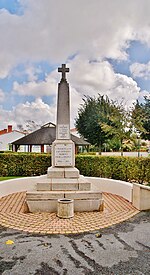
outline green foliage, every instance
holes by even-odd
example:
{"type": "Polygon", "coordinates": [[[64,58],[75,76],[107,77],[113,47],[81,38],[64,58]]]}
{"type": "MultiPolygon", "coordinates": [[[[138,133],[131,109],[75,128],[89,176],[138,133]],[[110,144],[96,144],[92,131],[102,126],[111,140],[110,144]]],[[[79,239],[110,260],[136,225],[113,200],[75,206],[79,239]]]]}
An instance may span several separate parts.
{"type": "Polygon", "coordinates": [[[90,151],[92,152],[85,152],[79,154],[81,155],[96,155],[98,153],[96,152],[90,151]]]}
{"type": "Polygon", "coordinates": [[[140,103],[137,101],[133,109],[132,108],[131,121],[132,125],[140,135],[141,137],[142,138],[150,140],[150,99],[149,99],[145,97],[145,101],[144,103],[140,103]]]}
{"type": "Polygon", "coordinates": [[[91,156],[87,155],[89,156],[76,156],[76,166],[80,171],[80,173],[86,176],[97,177],[109,178],[126,181],[133,182],[143,183],[146,182],[146,183],[150,182],[150,158],[142,158],[130,157],[102,156],[91,156]]]}
{"type": "Polygon", "coordinates": [[[145,97],[145,103],[143,107],[143,108],[145,111],[145,119],[143,125],[143,126],[146,131],[146,133],[144,134],[142,134],[142,138],[150,140],[150,97],[149,99],[145,97]]]}
{"type": "Polygon", "coordinates": [[[97,98],[91,97],[86,96],[83,100],[84,102],[78,112],[78,116],[75,123],[77,129],[79,133],[93,145],[97,146],[101,148],[103,144],[107,142],[107,140],[111,139],[115,137],[122,143],[123,139],[128,135],[125,131],[127,120],[127,115],[123,107],[115,102],[111,100],[106,96],[102,96],[99,94],[97,98]]]}
{"type": "Polygon", "coordinates": [[[123,148],[123,151],[128,152],[134,150],[134,145],[132,141],[130,140],[132,139],[127,139],[129,140],[124,140],[122,148],[123,148]]]}
{"type": "Polygon", "coordinates": [[[116,137],[113,138],[109,140],[108,140],[106,144],[104,144],[105,146],[104,150],[105,149],[107,151],[120,151],[121,145],[121,141],[116,137]]]}
{"type": "Polygon", "coordinates": [[[47,170],[47,169],[51,164],[51,158],[49,154],[20,153],[8,154],[10,153],[2,153],[4,154],[0,154],[0,176],[32,176],[37,175],[46,174],[47,170]]]}
{"type": "MultiPolygon", "coordinates": [[[[110,178],[120,180],[132,182],[132,181],[141,183],[150,183],[150,158],[146,158],[126,157],[106,156],[84,155],[76,155],[76,166],[80,171],[80,173],[86,176],[110,178]]],[[[47,169],[51,164],[51,158],[49,154],[22,153],[16,153],[12,154],[6,153],[8,154],[4,153],[0,155],[0,177],[5,176],[30,176],[46,174],[47,173],[47,169]]]]}
{"type": "Polygon", "coordinates": [[[21,178],[20,176],[12,176],[8,177],[6,176],[4,177],[0,177],[0,181],[8,180],[12,179],[21,178]]]}

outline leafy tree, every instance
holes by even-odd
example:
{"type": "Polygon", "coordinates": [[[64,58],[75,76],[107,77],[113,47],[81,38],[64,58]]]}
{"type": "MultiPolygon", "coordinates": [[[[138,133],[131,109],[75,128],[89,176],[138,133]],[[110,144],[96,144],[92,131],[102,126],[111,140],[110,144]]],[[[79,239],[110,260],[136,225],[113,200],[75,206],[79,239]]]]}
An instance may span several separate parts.
{"type": "Polygon", "coordinates": [[[145,111],[145,118],[143,124],[144,130],[145,128],[145,133],[142,133],[142,138],[150,140],[150,98],[145,97],[145,105],[144,103],[143,107],[145,111]]]}
{"type": "Polygon", "coordinates": [[[111,100],[109,100],[108,96],[104,96],[99,94],[97,98],[93,97],[86,96],[83,100],[84,103],[81,106],[78,112],[78,115],[75,121],[76,128],[81,135],[85,138],[93,145],[98,146],[101,152],[102,145],[107,142],[108,139],[112,139],[114,136],[118,138],[122,144],[123,139],[126,135],[125,126],[126,128],[126,115],[124,110],[122,106],[111,100]]]}
{"type": "Polygon", "coordinates": [[[150,140],[150,98],[149,100],[146,96],[145,98],[145,102],[143,103],[139,103],[139,101],[137,101],[133,109],[132,110],[131,119],[132,125],[140,135],[141,137],[141,138],[150,140]]]}
{"type": "Polygon", "coordinates": [[[108,140],[106,144],[104,144],[105,146],[104,150],[105,149],[107,151],[112,151],[110,150],[115,151],[119,151],[121,147],[121,143],[119,139],[116,137],[111,138],[113,139],[108,140]]]}

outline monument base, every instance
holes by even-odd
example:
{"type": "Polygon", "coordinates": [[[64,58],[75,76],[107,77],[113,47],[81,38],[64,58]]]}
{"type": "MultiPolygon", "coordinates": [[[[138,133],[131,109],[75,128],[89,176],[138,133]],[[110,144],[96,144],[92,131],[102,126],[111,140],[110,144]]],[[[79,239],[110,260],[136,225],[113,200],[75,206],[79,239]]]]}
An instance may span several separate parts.
{"type": "Polygon", "coordinates": [[[49,167],[47,173],[47,177],[50,178],[79,178],[79,170],[77,168],[73,167],[49,167]]]}
{"type": "Polygon", "coordinates": [[[28,206],[30,212],[57,212],[57,204],[58,200],[63,199],[74,200],[74,211],[77,212],[99,211],[103,209],[103,203],[102,194],[98,192],[88,191],[75,191],[77,192],[71,191],[49,191],[45,192],[45,191],[38,192],[38,195],[36,191],[32,192],[28,192],[26,197],[28,206]]]}
{"type": "Polygon", "coordinates": [[[31,191],[27,192],[26,199],[27,204],[30,212],[57,212],[57,203],[59,199],[69,199],[74,200],[74,212],[80,212],[99,211],[103,210],[103,205],[104,203],[102,197],[102,193],[95,191],[96,192],[91,191],[91,183],[86,180],[83,176],[79,175],[78,169],[74,167],[68,168],[61,168],[49,167],[48,170],[47,176],[41,180],[37,183],[37,191],[31,191]]]}

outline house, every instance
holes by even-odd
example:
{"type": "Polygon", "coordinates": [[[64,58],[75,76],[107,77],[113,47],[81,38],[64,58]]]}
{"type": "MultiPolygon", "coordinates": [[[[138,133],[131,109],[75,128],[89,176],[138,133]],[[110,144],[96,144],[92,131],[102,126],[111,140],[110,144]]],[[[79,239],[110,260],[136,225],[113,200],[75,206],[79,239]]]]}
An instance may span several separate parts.
{"type": "MultiPolygon", "coordinates": [[[[12,143],[13,147],[13,151],[18,151],[18,150],[21,145],[25,145],[28,146],[28,151],[31,152],[50,152],[52,143],[55,141],[56,137],[56,125],[50,122],[41,127],[41,128],[13,142],[12,143]]],[[[76,152],[77,154],[79,146],[85,147],[89,147],[90,143],[89,143],[83,139],[71,134],[71,139],[75,144],[76,152]]]]}
{"type": "MultiPolygon", "coordinates": [[[[22,132],[16,130],[12,130],[12,125],[8,125],[7,129],[0,130],[0,151],[12,151],[12,142],[25,136],[26,135],[22,132]]],[[[21,146],[20,149],[20,151],[26,151],[26,147],[25,146],[21,146]]]]}
{"type": "Polygon", "coordinates": [[[73,128],[70,130],[71,134],[72,134],[80,138],[80,136],[76,128],[73,128]]]}
{"type": "MultiPolygon", "coordinates": [[[[72,135],[77,136],[75,137],[82,138],[83,139],[79,133],[76,128],[72,128],[70,131],[72,135]]],[[[89,149],[89,147],[85,146],[81,146],[83,145],[79,146],[78,147],[78,152],[82,153],[80,152],[84,153],[82,152],[87,152],[89,149]]]]}

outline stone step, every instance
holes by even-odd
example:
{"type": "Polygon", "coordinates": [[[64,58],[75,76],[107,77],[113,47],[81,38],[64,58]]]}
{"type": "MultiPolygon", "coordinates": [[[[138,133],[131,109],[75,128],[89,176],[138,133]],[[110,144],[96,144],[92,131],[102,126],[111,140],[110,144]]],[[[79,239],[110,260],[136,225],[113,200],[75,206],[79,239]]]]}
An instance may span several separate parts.
{"type": "Polygon", "coordinates": [[[64,193],[65,197],[65,198],[69,199],[80,200],[97,199],[102,199],[102,193],[95,191],[96,192],[92,191],[77,191],[75,192],[67,191],[64,193]]]}
{"type": "Polygon", "coordinates": [[[80,174],[79,175],[79,170],[75,167],[66,168],[65,166],[64,170],[65,168],[65,178],[79,178],[80,174]]]}
{"type": "Polygon", "coordinates": [[[27,202],[29,200],[57,200],[63,198],[64,198],[64,191],[58,191],[60,192],[56,191],[30,191],[26,193],[26,198],[27,202]]]}
{"type": "MultiPolygon", "coordinates": [[[[29,200],[27,201],[28,207],[30,212],[34,213],[37,212],[41,213],[42,212],[53,212],[57,213],[57,210],[58,204],[57,200],[29,200]]],[[[74,212],[87,212],[98,211],[102,211],[104,207],[104,203],[103,199],[93,199],[87,200],[82,199],[84,200],[74,200],[74,212]]]]}
{"type": "Polygon", "coordinates": [[[86,179],[82,176],[78,177],[80,178],[46,178],[42,180],[40,180],[37,184],[37,191],[51,191],[49,190],[56,191],[64,191],[62,190],[68,191],[66,190],[75,191],[79,190],[82,191],[89,191],[91,188],[91,183],[85,180],[86,179]]]}
{"type": "Polygon", "coordinates": [[[30,191],[26,193],[26,199],[29,200],[57,200],[63,198],[78,200],[98,199],[102,199],[102,193],[95,191],[59,191],[30,191]]]}
{"type": "Polygon", "coordinates": [[[79,170],[75,167],[65,167],[61,168],[57,167],[49,167],[47,171],[47,177],[50,178],[79,178],[79,170]]]}
{"type": "Polygon", "coordinates": [[[90,191],[91,189],[91,183],[86,180],[84,176],[80,175],[78,182],[79,182],[79,190],[82,191],[90,191]]]}
{"type": "Polygon", "coordinates": [[[37,191],[48,191],[52,190],[52,183],[50,179],[46,178],[42,180],[41,179],[38,183],[37,181],[37,191]]]}
{"type": "Polygon", "coordinates": [[[50,178],[64,178],[65,174],[65,172],[64,168],[49,167],[47,171],[47,177],[50,178]]]}
{"type": "Polygon", "coordinates": [[[31,212],[57,212],[58,199],[64,199],[62,198],[70,199],[74,200],[74,211],[77,212],[81,212],[86,211],[84,212],[94,211],[98,211],[103,208],[103,204],[102,193],[95,191],[28,191],[26,195],[26,201],[28,205],[30,213],[31,212]]]}
{"type": "Polygon", "coordinates": [[[52,212],[56,213],[57,211],[57,200],[27,200],[27,204],[29,209],[29,212],[34,213],[40,212],[38,213],[47,212],[52,213],[52,212]]]}
{"type": "Polygon", "coordinates": [[[103,207],[104,203],[103,199],[84,199],[86,200],[82,199],[84,200],[74,200],[74,211],[77,212],[84,212],[99,211],[103,210],[103,207]]]}
{"type": "Polygon", "coordinates": [[[79,185],[78,180],[77,178],[67,179],[68,178],[64,179],[61,179],[63,178],[58,179],[52,178],[52,191],[56,190],[59,191],[59,190],[63,191],[68,190],[72,190],[77,191],[79,189],[79,185]]]}

